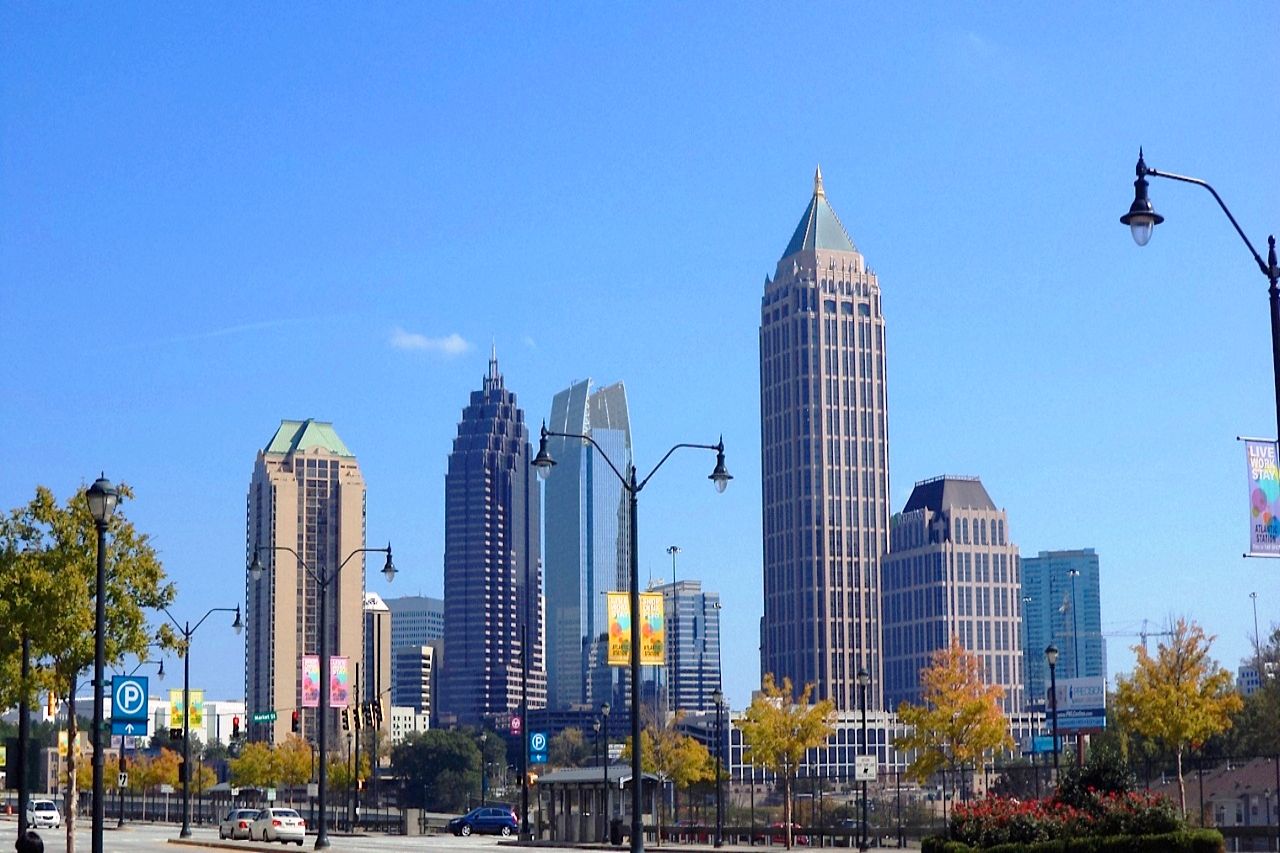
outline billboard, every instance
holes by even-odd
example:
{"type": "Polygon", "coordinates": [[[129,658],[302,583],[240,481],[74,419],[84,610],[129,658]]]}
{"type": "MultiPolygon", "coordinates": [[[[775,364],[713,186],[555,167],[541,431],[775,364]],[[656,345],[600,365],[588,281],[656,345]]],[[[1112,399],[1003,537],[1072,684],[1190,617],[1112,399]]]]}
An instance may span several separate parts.
{"type": "Polygon", "coordinates": [[[320,689],[319,680],[319,657],[315,655],[303,655],[301,659],[301,705],[305,708],[315,708],[319,706],[320,689]]]}
{"type": "MultiPolygon", "coordinates": [[[[659,593],[640,593],[638,597],[640,608],[640,665],[656,666],[665,664],[665,620],[663,595],[659,593]]],[[[607,592],[608,643],[608,664],[612,666],[628,666],[630,662],[631,625],[629,605],[629,594],[625,592],[607,592]]]]}
{"type": "MultiPolygon", "coordinates": [[[[1058,679],[1056,687],[1056,711],[1059,731],[1069,731],[1103,729],[1106,723],[1106,690],[1105,679],[1101,677],[1083,677],[1079,678],[1058,679]]],[[[1052,703],[1049,708],[1055,707],[1052,703]]]]}
{"type": "Polygon", "coordinates": [[[1245,443],[1250,486],[1250,519],[1249,556],[1280,556],[1280,471],[1277,466],[1277,448],[1274,442],[1246,438],[1245,443]]]}

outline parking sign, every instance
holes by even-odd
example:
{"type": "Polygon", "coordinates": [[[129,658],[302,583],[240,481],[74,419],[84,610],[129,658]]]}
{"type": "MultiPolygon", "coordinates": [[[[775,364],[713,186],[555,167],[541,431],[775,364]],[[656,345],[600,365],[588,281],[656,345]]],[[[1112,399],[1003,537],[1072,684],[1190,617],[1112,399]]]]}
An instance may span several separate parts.
{"type": "Polygon", "coordinates": [[[548,762],[548,738],[546,732],[532,732],[529,736],[530,758],[530,763],[537,763],[544,764],[548,762]]]}
{"type": "Polygon", "coordinates": [[[148,679],[144,676],[113,676],[112,681],[112,721],[119,723],[143,723],[147,722],[148,698],[148,679]]]}

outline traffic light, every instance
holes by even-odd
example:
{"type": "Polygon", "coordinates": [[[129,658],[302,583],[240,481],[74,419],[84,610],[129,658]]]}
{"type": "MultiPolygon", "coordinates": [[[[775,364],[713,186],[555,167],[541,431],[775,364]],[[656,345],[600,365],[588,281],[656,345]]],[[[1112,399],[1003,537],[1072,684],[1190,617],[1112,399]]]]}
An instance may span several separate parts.
{"type": "Polygon", "coordinates": [[[178,764],[178,782],[184,782],[187,780],[187,763],[180,760],[178,764]]]}
{"type": "Polygon", "coordinates": [[[348,709],[344,707],[341,711],[341,722],[343,731],[350,731],[350,722],[348,709]]]}
{"type": "Polygon", "coordinates": [[[381,726],[383,722],[383,712],[381,706],[381,701],[380,698],[372,702],[374,721],[377,726],[381,726]]]}
{"type": "Polygon", "coordinates": [[[177,740],[182,739],[183,735],[183,729],[179,728],[169,728],[169,740],[177,740]]]}
{"type": "Polygon", "coordinates": [[[233,716],[232,738],[235,739],[240,737],[240,720],[239,716],[233,716]]]}
{"type": "Polygon", "coordinates": [[[372,728],[373,724],[372,703],[364,703],[361,707],[363,715],[364,724],[366,728],[372,728]]]}
{"type": "Polygon", "coordinates": [[[362,729],[362,718],[360,708],[357,706],[353,706],[351,710],[352,714],[352,724],[357,733],[362,729]]]}
{"type": "Polygon", "coordinates": [[[300,718],[299,711],[295,710],[292,713],[292,720],[291,724],[293,733],[300,733],[300,718]]]}
{"type": "Polygon", "coordinates": [[[48,695],[47,706],[48,716],[52,718],[56,717],[57,705],[57,699],[56,695],[53,691],[49,691],[48,695]]]}

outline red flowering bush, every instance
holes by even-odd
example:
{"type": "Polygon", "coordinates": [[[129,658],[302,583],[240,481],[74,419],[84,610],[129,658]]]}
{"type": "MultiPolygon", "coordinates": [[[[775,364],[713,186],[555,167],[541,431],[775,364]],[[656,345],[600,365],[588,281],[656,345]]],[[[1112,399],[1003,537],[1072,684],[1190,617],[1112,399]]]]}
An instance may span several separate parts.
{"type": "Polygon", "coordinates": [[[1078,806],[1051,799],[1025,801],[996,797],[955,805],[950,821],[951,839],[975,847],[988,847],[1009,843],[1031,843],[1071,837],[1160,834],[1182,829],[1183,825],[1169,800],[1141,793],[1122,793],[1093,794],[1078,806]]]}

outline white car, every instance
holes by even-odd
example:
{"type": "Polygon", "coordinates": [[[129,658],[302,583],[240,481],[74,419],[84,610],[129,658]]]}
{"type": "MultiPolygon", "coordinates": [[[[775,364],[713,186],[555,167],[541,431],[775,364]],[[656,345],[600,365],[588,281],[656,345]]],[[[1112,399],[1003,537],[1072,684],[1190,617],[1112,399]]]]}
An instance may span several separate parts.
{"type": "Polygon", "coordinates": [[[26,815],[26,821],[29,826],[36,828],[59,828],[61,824],[61,815],[56,805],[52,800],[44,799],[29,800],[26,815]]]}
{"type": "Polygon", "coordinates": [[[219,839],[249,839],[250,828],[258,813],[259,809],[232,808],[220,822],[219,827],[219,839]]]}
{"type": "Polygon", "coordinates": [[[305,839],[305,820],[292,808],[267,808],[259,811],[249,830],[249,840],[293,842],[301,846],[305,839]]]}

